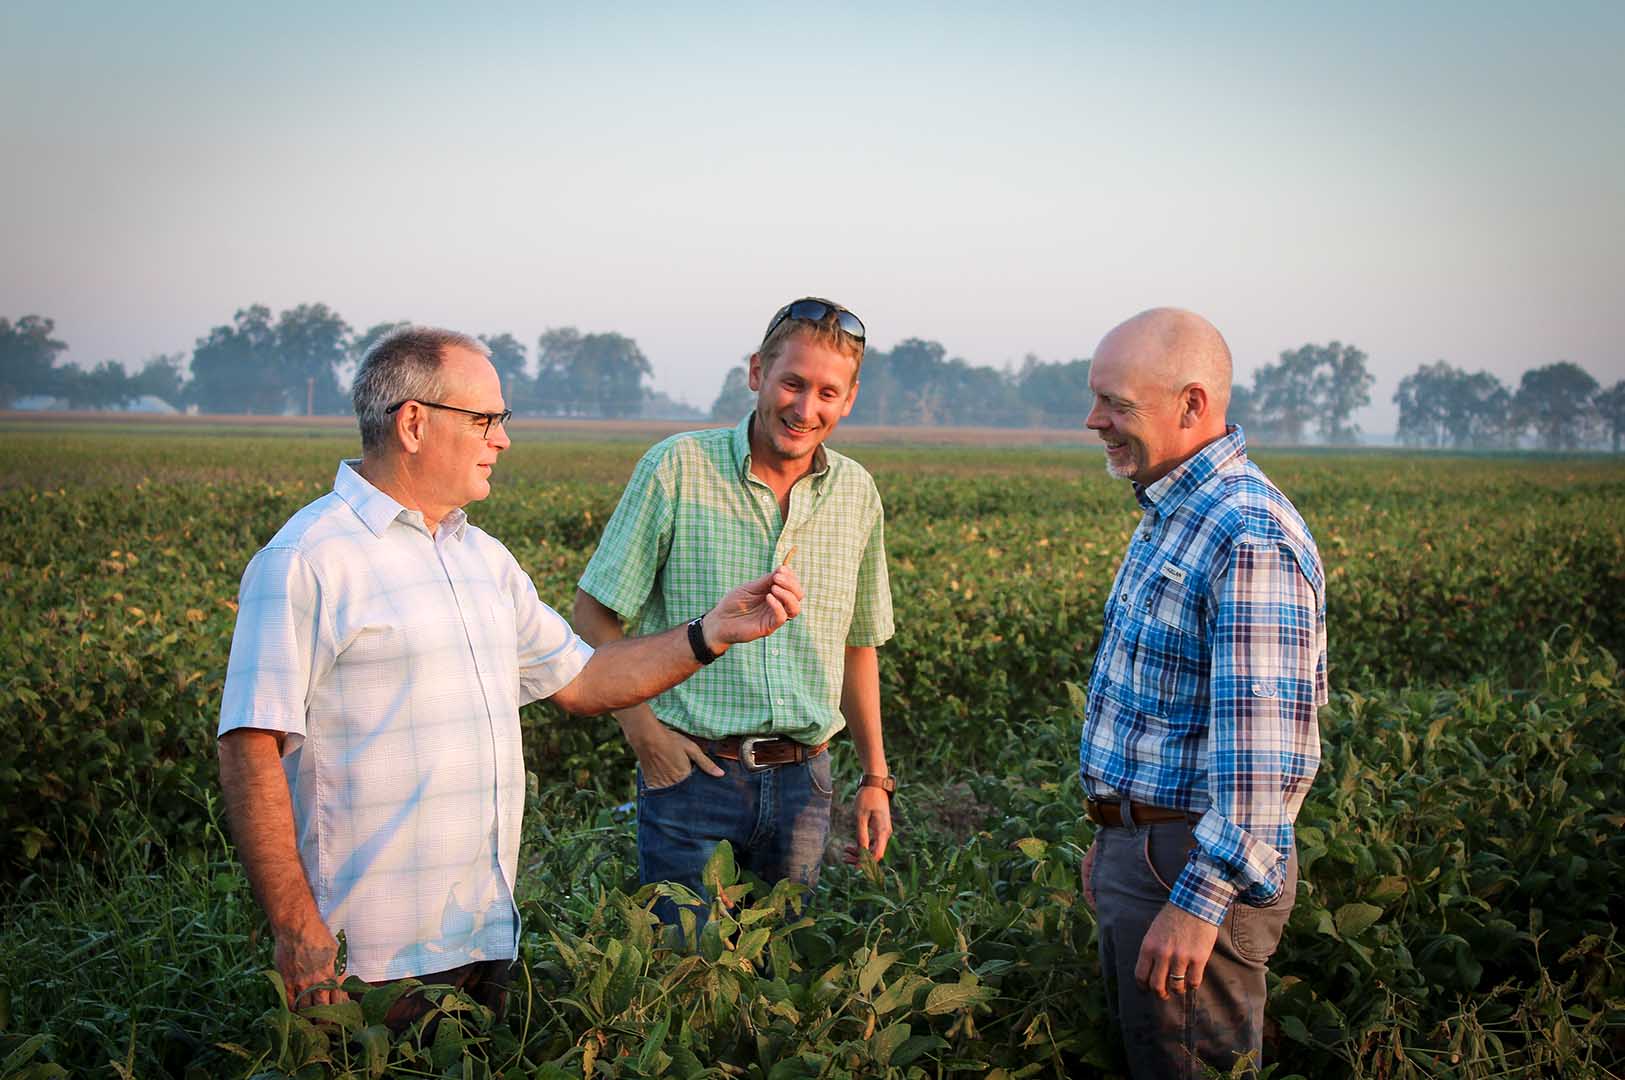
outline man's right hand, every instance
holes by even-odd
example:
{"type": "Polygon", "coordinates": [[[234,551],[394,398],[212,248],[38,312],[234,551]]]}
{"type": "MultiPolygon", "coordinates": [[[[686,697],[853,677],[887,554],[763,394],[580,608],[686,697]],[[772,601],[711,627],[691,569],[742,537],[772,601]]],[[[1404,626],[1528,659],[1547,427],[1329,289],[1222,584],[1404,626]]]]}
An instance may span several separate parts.
{"type": "Polygon", "coordinates": [[[274,962],[283,979],[291,1008],[300,1008],[310,1005],[335,1004],[349,1000],[348,995],[340,990],[311,990],[312,985],[334,979],[339,942],[319,919],[298,927],[275,934],[274,962]]]}
{"type": "Polygon", "coordinates": [[[676,785],[688,777],[695,767],[714,777],[723,777],[724,771],[688,736],[660,722],[645,705],[616,715],[621,719],[641,768],[646,786],[650,788],[663,788],[676,785]],[[627,714],[635,711],[645,715],[632,722],[627,714]],[[636,735],[631,734],[634,728],[639,729],[636,735]]]}

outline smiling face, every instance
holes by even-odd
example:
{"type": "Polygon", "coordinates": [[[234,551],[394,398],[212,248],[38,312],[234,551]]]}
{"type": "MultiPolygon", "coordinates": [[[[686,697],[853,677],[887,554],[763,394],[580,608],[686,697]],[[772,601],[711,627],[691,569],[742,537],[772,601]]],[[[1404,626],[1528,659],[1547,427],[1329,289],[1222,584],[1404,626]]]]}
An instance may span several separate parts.
{"type": "Polygon", "coordinates": [[[1089,383],[1095,398],[1085,425],[1099,434],[1106,446],[1106,465],[1109,475],[1145,486],[1157,481],[1191,454],[1181,421],[1185,406],[1178,386],[1171,386],[1160,366],[1137,354],[1135,336],[1113,332],[1101,344],[1091,364],[1089,383]]]}
{"type": "MultiPolygon", "coordinates": [[[[426,513],[432,505],[443,513],[489,496],[491,469],[500,453],[512,444],[503,428],[493,425],[487,436],[483,419],[443,409],[428,409],[417,469],[426,513]]],[[[481,412],[501,412],[506,408],[497,371],[488,359],[474,350],[454,346],[446,348],[440,371],[443,383],[448,389],[440,404],[481,412]]]]}
{"type": "Polygon", "coordinates": [[[812,455],[853,407],[857,389],[857,362],[851,357],[799,333],[785,342],[777,357],[765,364],[760,353],[750,358],[749,385],[758,394],[751,441],[753,459],[768,467],[792,465],[812,455]]]}

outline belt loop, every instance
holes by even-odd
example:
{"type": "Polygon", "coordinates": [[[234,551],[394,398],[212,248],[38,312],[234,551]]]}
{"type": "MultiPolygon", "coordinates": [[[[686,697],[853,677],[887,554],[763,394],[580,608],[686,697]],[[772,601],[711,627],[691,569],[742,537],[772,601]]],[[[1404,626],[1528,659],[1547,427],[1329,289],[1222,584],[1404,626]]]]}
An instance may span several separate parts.
{"type": "Polygon", "coordinates": [[[1126,795],[1121,795],[1119,804],[1120,818],[1122,825],[1130,829],[1138,829],[1138,824],[1135,820],[1131,808],[1132,804],[1130,798],[1126,795]]]}

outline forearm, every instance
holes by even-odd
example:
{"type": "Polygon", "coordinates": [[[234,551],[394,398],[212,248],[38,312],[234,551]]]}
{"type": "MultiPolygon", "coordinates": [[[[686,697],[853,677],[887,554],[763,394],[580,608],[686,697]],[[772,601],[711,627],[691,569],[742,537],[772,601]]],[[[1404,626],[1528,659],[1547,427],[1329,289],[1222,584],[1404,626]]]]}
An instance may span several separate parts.
{"type": "MultiPolygon", "coordinates": [[[[596,650],[590,662],[562,696],[561,705],[574,712],[587,714],[613,710],[625,736],[635,746],[660,722],[643,702],[690,676],[700,667],[688,642],[686,625],[659,634],[636,638],[626,638],[619,615],[579,588],[571,614],[576,632],[596,650]]],[[[707,638],[712,649],[719,654],[727,648],[707,638]]]]}
{"type": "Polygon", "coordinates": [[[863,772],[881,776],[889,775],[882,731],[877,650],[872,647],[850,647],[846,648],[840,708],[848,728],[863,772]]]}
{"type": "Polygon", "coordinates": [[[240,729],[229,732],[219,740],[220,777],[227,815],[236,847],[254,894],[276,935],[322,921],[297,851],[290,795],[280,758],[280,735],[271,731],[240,729]]]}

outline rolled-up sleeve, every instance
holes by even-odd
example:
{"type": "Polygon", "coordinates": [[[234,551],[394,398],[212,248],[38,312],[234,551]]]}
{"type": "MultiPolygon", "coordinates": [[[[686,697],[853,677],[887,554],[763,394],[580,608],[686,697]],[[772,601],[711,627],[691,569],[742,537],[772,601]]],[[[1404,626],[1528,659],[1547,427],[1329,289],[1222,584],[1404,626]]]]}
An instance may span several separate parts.
{"type": "Polygon", "coordinates": [[[1221,923],[1232,901],[1264,906],[1278,899],[1293,841],[1293,815],[1319,764],[1318,702],[1323,699],[1323,639],[1319,596],[1291,550],[1282,544],[1237,544],[1211,587],[1211,665],[1208,785],[1211,803],[1194,830],[1198,849],[1175,883],[1169,900],[1177,906],[1213,924],[1221,923]]]}

